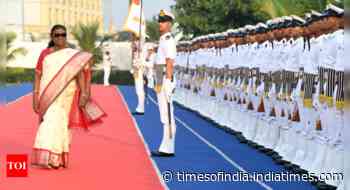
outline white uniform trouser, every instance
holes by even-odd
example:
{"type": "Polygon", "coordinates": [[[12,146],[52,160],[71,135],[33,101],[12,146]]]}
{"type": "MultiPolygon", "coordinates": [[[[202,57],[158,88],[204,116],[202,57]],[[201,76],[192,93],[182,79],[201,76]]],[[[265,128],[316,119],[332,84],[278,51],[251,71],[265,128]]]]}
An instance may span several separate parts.
{"type": "Polygon", "coordinates": [[[350,189],[350,161],[349,163],[350,157],[350,145],[349,147],[350,141],[350,127],[348,127],[350,122],[350,111],[348,110],[345,111],[344,120],[344,131],[343,135],[344,147],[344,162],[343,160],[344,166],[344,178],[343,183],[339,189],[346,190],[350,189]]]}
{"type": "Polygon", "coordinates": [[[349,164],[350,156],[350,152],[349,148],[344,151],[344,177],[343,184],[340,186],[344,189],[342,190],[346,190],[350,189],[350,162],[349,164]]]}
{"type": "Polygon", "coordinates": [[[154,88],[154,83],[153,72],[151,71],[149,71],[148,75],[147,73],[148,83],[148,88],[154,88]]]}
{"type": "Polygon", "coordinates": [[[173,110],[173,104],[171,99],[170,102],[170,110],[171,124],[169,124],[168,111],[168,104],[167,97],[165,92],[164,85],[161,90],[157,95],[158,102],[160,115],[161,122],[163,125],[163,136],[161,144],[159,148],[160,153],[161,152],[168,153],[175,153],[175,139],[176,127],[174,115],[173,110]],[[172,135],[170,139],[170,127],[171,129],[172,135]]]}
{"type": "Polygon", "coordinates": [[[136,110],[136,112],[144,113],[145,96],[144,87],[143,72],[140,68],[140,70],[136,71],[140,73],[138,73],[138,77],[134,79],[135,83],[135,88],[138,99],[138,104],[136,110]]]}
{"type": "Polygon", "coordinates": [[[111,71],[111,68],[107,66],[105,66],[104,69],[104,85],[107,86],[109,85],[109,79],[111,71]]]}
{"type": "Polygon", "coordinates": [[[350,145],[350,128],[348,127],[350,122],[350,114],[349,110],[345,109],[345,113],[343,122],[344,126],[342,135],[342,139],[344,144],[343,157],[343,165],[344,169],[343,174],[344,178],[343,179],[339,185],[337,189],[338,190],[349,190],[350,188],[350,161],[349,163],[350,157],[350,148],[349,143],[350,145]]]}

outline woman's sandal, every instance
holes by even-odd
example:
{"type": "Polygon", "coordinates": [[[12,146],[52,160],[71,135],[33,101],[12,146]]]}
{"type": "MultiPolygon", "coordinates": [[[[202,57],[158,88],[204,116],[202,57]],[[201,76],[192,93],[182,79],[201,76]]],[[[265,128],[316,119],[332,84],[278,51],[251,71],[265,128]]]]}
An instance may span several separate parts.
{"type": "Polygon", "coordinates": [[[56,166],[50,163],[49,162],[48,167],[51,169],[56,169],[56,170],[60,168],[60,166],[56,166]]]}

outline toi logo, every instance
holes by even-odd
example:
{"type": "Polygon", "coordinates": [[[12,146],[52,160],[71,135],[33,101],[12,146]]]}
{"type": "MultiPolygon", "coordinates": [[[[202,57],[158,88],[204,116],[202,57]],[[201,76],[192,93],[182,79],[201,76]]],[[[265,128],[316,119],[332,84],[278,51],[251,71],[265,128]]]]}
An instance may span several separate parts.
{"type": "Polygon", "coordinates": [[[7,160],[6,164],[7,172],[7,177],[27,177],[28,175],[28,166],[27,164],[28,156],[24,154],[25,155],[7,155],[7,160]]]}

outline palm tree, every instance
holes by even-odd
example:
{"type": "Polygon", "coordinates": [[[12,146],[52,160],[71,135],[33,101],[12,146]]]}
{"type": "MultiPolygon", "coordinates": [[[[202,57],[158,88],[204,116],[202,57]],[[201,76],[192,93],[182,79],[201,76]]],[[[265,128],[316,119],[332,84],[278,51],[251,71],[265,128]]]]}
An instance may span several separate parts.
{"type": "Polygon", "coordinates": [[[16,57],[17,56],[21,55],[25,55],[27,54],[27,50],[24,48],[13,48],[12,45],[17,36],[16,33],[12,32],[0,32],[0,74],[2,77],[2,79],[0,79],[0,83],[4,83],[5,80],[6,82],[6,73],[7,71],[5,65],[6,62],[14,60],[16,57]]]}
{"type": "Polygon", "coordinates": [[[0,32],[0,71],[4,68],[4,64],[6,60],[5,61],[6,53],[6,34],[4,32],[0,32]]]}
{"type": "Polygon", "coordinates": [[[103,57],[102,49],[103,43],[114,38],[116,34],[110,34],[102,36],[102,37],[98,35],[99,26],[99,22],[95,22],[91,24],[79,24],[73,28],[72,33],[74,37],[78,42],[79,47],[84,51],[89,52],[93,54],[93,62],[94,64],[102,62],[103,57]],[[97,41],[101,42],[97,45],[96,43],[97,41]]]}
{"type": "Polygon", "coordinates": [[[13,32],[8,32],[4,35],[6,35],[6,47],[7,53],[6,58],[6,62],[13,61],[16,57],[17,56],[21,55],[25,55],[27,54],[27,50],[24,48],[12,48],[12,45],[14,41],[17,37],[17,34],[13,32]]]}

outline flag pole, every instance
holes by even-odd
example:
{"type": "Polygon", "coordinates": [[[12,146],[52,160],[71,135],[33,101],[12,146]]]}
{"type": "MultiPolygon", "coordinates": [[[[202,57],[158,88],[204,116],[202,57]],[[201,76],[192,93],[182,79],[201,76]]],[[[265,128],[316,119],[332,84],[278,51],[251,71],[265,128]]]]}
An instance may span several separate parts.
{"type": "Polygon", "coordinates": [[[140,17],[139,32],[139,46],[138,51],[139,51],[138,55],[140,59],[142,57],[140,57],[141,55],[141,46],[142,42],[141,44],[142,34],[141,35],[142,31],[142,21],[143,5],[143,0],[140,0],[140,17]]]}

